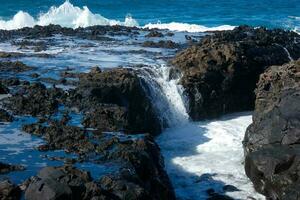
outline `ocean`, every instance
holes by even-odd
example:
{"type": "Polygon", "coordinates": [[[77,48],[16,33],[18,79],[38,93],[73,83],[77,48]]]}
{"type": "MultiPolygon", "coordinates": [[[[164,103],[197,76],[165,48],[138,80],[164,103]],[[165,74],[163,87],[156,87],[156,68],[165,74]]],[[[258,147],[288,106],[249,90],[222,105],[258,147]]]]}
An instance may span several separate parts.
{"type": "Polygon", "coordinates": [[[129,26],[133,26],[165,28],[173,30],[195,32],[199,32],[207,30],[229,29],[233,26],[244,24],[255,26],[265,26],[269,28],[282,28],[292,30],[300,30],[300,5],[298,0],[233,0],[229,1],[221,0],[154,0],[150,1],[146,0],[74,0],[67,1],[61,0],[41,0],[37,1],[27,0],[23,0],[7,1],[1,0],[0,19],[0,29],[12,29],[36,25],[58,24],[64,26],[76,28],[77,27],[84,27],[92,25],[108,25],[119,24],[129,26]]]}
{"type": "MultiPolygon", "coordinates": [[[[251,199],[262,200],[266,198],[254,191],[253,185],[246,175],[244,168],[244,154],[242,142],[246,128],[252,123],[252,112],[246,112],[230,114],[217,119],[194,122],[190,120],[187,110],[187,100],[183,94],[183,89],[179,83],[180,78],[170,80],[170,67],[167,61],[190,42],[187,38],[198,41],[206,34],[202,32],[213,30],[230,30],[237,26],[244,24],[255,26],[264,26],[268,28],[280,28],[300,32],[300,5],[299,0],[226,0],[113,0],[14,0],[8,1],[0,0],[0,29],[10,30],[41,25],[57,24],[66,27],[75,28],[96,25],[117,25],[164,29],[158,31],[166,37],[151,38],[146,36],[151,32],[146,29],[141,29],[121,35],[109,33],[97,38],[69,36],[57,34],[46,37],[39,36],[10,38],[0,42],[0,52],[16,53],[20,56],[9,58],[0,58],[0,62],[7,61],[18,61],[33,67],[33,71],[18,73],[0,73],[1,79],[14,78],[31,82],[40,82],[48,88],[53,87],[53,82],[57,83],[55,87],[68,91],[76,86],[59,82],[64,72],[82,73],[87,72],[93,67],[97,66],[104,70],[122,67],[136,70],[138,76],[149,86],[149,97],[158,115],[168,126],[155,140],[159,146],[164,157],[165,168],[173,185],[177,198],[181,200],[202,200],[208,198],[208,191],[212,189],[219,194],[224,194],[234,199],[251,199]],[[150,42],[157,44],[161,41],[171,41],[180,46],[174,48],[145,46],[145,42],[150,42]],[[226,186],[234,186],[235,190],[231,191],[224,190],[226,186]],[[40,49],[36,48],[36,44],[42,44],[40,49]]],[[[13,164],[21,164],[28,169],[21,172],[13,172],[7,175],[0,175],[0,179],[9,177],[12,181],[18,184],[35,175],[42,168],[46,166],[58,166],[63,164],[63,160],[56,160],[50,158],[77,158],[72,154],[67,154],[62,150],[43,152],[36,150],[37,146],[46,143],[42,139],[22,131],[22,125],[37,122],[36,118],[28,116],[16,116],[16,120],[11,123],[0,123],[0,162],[5,162],[13,164]]],[[[84,162],[74,165],[79,169],[88,170],[95,180],[108,173],[116,173],[119,169],[119,163],[111,163],[101,164],[90,162],[84,162]]],[[[83,114],[70,110],[70,125],[81,127],[83,114]]],[[[62,105],[52,118],[60,119],[66,108],[62,105]]],[[[66,78],[71,83],[78,79],[66,78]]]]}

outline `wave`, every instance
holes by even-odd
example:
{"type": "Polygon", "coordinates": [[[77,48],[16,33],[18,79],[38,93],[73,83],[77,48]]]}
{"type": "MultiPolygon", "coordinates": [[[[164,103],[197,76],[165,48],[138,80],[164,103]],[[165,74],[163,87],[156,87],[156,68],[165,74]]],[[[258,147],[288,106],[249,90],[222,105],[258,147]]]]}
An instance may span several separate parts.
{"type": "Polygon", "coordinates": [[[130,15],[126,16],[124,22],[116,20],[108,19],[104,17],[99,14],[93,14],[85,5],[82,9],[72,4],[67,0],[67,1],[58,7],[52,6],[47,13],[42,14],[36,19],[26,12],[20,11],[10,20],[4,21],[6,20],[0,20],[0,29],[8,30],[17,29],[25,27],[32,27],[36,25],[47,26],[45,25],[53,24],[60,25],[64,27],[74,28],[91,26],[96,25],[112,25],[135,26],[139,26],[136,20],[131,17],[130,15]]]}
{"type": "Polygon", "coordinates": [[[195,24],[181,23],[176,22],[173,22],[169,23],[158,23],[154,24],[150,23],[144,26],[146,28],[150,28],[150,29],[154,28],[161,29],[167,29],[173,31],[180,31],[193,32],[197,32],[214,31],[227,30],[231,30],[236,27],[234,26],[229,25],[225,25],[214,27],[208,27],[200,25],[195,24]]]}
{"type": "Polygon", "coordinates": [[[67,0],[63,4],[58,7],[54,6],[51,7],[48,12],[41,14],[36,18],[35,18],[28,13],[23,11],[19,11],[12,19],[8,20],[0,20],[0,29],[8,30],[19,29],[25,27],[32,27],[36,25],[47,26],[45,25],[53,24],[60,25],[64,27],[75,28],[82,27],[86,27],[96,25],[121,25],[131,27],[149,28],[166,29],[173,31],[196,32],[200,32],[222,30],[230,30],[234,28],[234,26],[225,25],[221,26],[213,27],[207,27],[199,25],[193,24],[173,22],[169,23],[156,23],[154,24],[150,23],[144,26],[139,26],[139,23],[129,15],[125,17],[124,21],[115,20],[106,18],[99,14],[95,14],[91,12],[87,6],[85,6],[82,8],[75,6],[67,0]]]}

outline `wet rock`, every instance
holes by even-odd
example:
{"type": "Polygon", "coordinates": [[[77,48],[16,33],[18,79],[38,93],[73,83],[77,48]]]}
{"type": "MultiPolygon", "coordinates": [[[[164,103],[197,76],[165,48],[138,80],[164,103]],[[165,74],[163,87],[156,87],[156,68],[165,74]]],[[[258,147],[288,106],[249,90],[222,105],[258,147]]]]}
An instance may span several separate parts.
{"type": "Polygon", "coordinates": [[[14,117],[10,114],[5,110],[0,108],[0,122],[12,122],[14,118],[12,118],[14,117]]]}
{"type": "Polygon", "coordinates": [[[291,58],[296,59],[300,57],[300,36],[294,32],[279,30],[267,30],[263,28],[253,28],[246,26],[240,26],[231,31],[223,31],[204,37],[200,43],[189,48],[179,53],[171,62],[177,69],[181,70],[182,74],[181,83],[185,89],[185,94],[189,100],[188,111],[192,119],[197,120],[217,117],[222,114],[241,111],[250,110],[254,108],[255,95],[254,90],[260,74],[270,65],[280,65],[290,61],[291,58]]]}
{"type": "Polygon", "coordinates": [[[22,53],[12,52],[0,52],[0,58],[14,58],[19,57],[23,55],[22,53]]]}
{"type": "Polygon", "coordinates": [[[127,127],[127,114],[126,109],[127,108],[114,105],[104,105],[100,106],[96,106],[98,107],[85,113],[85,115],[84,119],[82,123],[85,127],[89,127],[96,128],[101,131],[120,131],[124,129],[124,127],[127,127]]]}
{"type": "Polygon", "coordinates": [[[0,94],[8,94],[9,93],[9,89],[0,83],[0,94]]]}
{"type": "Polygon", "coordinates": [[[170,40],[161,40],[158,42],[150,41],[146,41],[141,45],[144,47],[159,48],[165,48],[174,49],[179,47],[179,44],[176,43],[170,40]]]}
{"type": "Polygon", "coordinates": [[[10,182],[11,181],[5,180],[1,180],[0,183],[0,199],[3,200],[19,200],[21,197],[21,192],[20,188],[10,182]]]}
{"type": "Polygon", "coordinates": [[[37,176],[31,179],[29,184],[25,192],[25,200],[35,200],[46,199],[52,200],[67,199],[78,200],[101,199],[114,199],[113,196],[109,195],[98,186],[96,182],[92,181],[90,174],[88,172],[79,170],[70,166],[64,166],[60,167],[48,167],[44,168],[39,172],[37,176]]]}
{"type": "Polygon", "coordinates": [[[14,171],[21,171],[25,170],[25,167],[24,167],[20,165],[13,165],[7,164],[0,162],[0,174],[4,174],[14,171]]]}
{"type": "Polygon", "coordinates": [[[253,116],[253,122],[247,129],[244,140],[245,160],[245,167],[246,173],[253,183],[257,191],[263,194],[269,199],[298,199],[300,195],[299,190],[300,186],[299,181],[300,151],[300,97],[300,60],[281,66],[272,66],[261,75],[257,86],[256,93],[255,110],[253,116]]]}
{"type": "Polygon", "coordinates": [[[47,89],[43,84],[39,83],[33,83],[29,85],[23,85],[10,97],[5,100],[4,105],[7,109],[11,110],[15,114],[28,114],[33,116],[48,115],[52,114],[56,112],[59,104],[60,99],[64,94],[63,90],[56,88],[51,88],[47,89]]]}
{"type": "MultiPolygon", "coordinates": [[[[133,136],[115,133],[87,132],[77,127],[72,127],[59,124],[51,123],[50,126],[35,125],[29,128],[25,126],[24,130],[30,130],[35,134],[43,137],[47,142],[48,149],[67,149],[67,152],[73,152],[79,154],[84,160],[92,162],[100,158],[102,162],[109,161],[117,161],[120,166],[120,170],[110,175],[104,175],[100,180],[99,185],[112,196],[116,196],[120,199],[127,199],[131,197],[134,199],[174,199],[174,193],[166,172],[164,170],[164,163],[159,151],[159,147],[155,143],[152,137],[144,135],[133,136]]],[[[44,182],[40,182],[34,187],[36,188],[44,182]]],[[[51,177],[48,173],[44,177],[51,177]]]]}
{"type": "Polygon", "coordinates": [[[0,72],[13,72],[17,73],[33,70],[34,68],[23,63],[19,61],[11,62],[12,61],[8,61],[6,62],[0,62],[0,72]]]}
{"type": "MultiPolygon", "coordinates": [[[[107,116],[108,113],[114,113],[113,115],[118,118],[114,119],[118,124],[114,125],[114,127],[122,127],[123,130],[129,133],[145,133],[158,134],[161,130],[161,123],[154,108],[150,98],[147,95],[147,84],[140,78],[138,76],[136,72],[130,69],[117,68],[119,69],[115,69],[101,72],[93,72],[80,75],[79,85],[75,90],[71,91],[69,97],[70,107],[77,107],[81,110],[88,113],[89,116],[96,115],[100,118],[93,118],[94,122],[89,124],[100,128],[101,120],[108,120],[112,119],[111,116],[107,116]],[[111,104],[115,106],[106,106],[105,110],[107,119],[101,118],[100,110],[104,111],[103,108],[103,104],[111,104]],[[97,111],[91,115],[90,115],[91,110],[97,111]],[[109,108],[113,109],[108,112],[109,108]],[[95,121],[99,119],[99,123],[95,121]],[[99,106],[99,109],[94,110],[99,106]],[[118,122],[124,122],[121,124],[118,122]]],[[[120,131],[118,129],[110,131],[120,131]]]]}
{"type": "Polygon", "coordinates": [[[164,35],[160,32],[156,30],[152,30],[153,31],[149,31],[151,32],[149,33],[144,37],[164,37],[164,35]]]}

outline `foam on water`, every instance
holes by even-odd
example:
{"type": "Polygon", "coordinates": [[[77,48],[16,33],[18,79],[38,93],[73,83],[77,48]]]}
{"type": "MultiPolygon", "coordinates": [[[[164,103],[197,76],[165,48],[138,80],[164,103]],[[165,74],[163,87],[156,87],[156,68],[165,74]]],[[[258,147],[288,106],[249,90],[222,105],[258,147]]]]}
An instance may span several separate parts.
{"type": "Polygon", "coordinates": [[[200,25],[195,24],[181,23],[176,22],[172,22],[170,23],[156,23],[154,24],[150,23],[144,26],[145,28],[149,28],[151,29],[155,28],[160,29],[167,29],[173,31],[194,32],[199,32],[212,31],[231,30],[235,28],[235,26],[225,25],[214,27],[208,27],[200,25]]]}
{"type": "Polygon", "coordinates": [[[75,28],[81,27],[85,27],[97,25],[121,25],[131,27],[149,28],[166,29],[173,31],[196,32],[214,31],[223,30],[230,30],[234,28],[234,26],[226,25],[214,27],[207,27],[195,24],[181,23],[176,22],[166,23],[150,23],[144,26],[139,26],[139,23],[129,15],[125,17],[124,21],[115,20],[106,18],[99,14],[92,13],[87,6],[81,8],[73,5],[68,0],[58,7],[54,6],[51,7],[48,12],[41,14],[36,18],[35,18],[28,13],[23,11],[19,11],[12,19],[8,20],[0,20],[0,29],[8,30],[19,29],[25,27],[32,27],[36,25],[47,26],[45,25],[53,24],[60,25],[64,27],[75,28]]]}
{"type": "Polygon", "coordinates": [[[51,24],[55,24],[60,25],[64,27],[76,28],[80,27],[84,27],[96,25],[115,25],[134,26],[138,26],[137,21],[133,19],[130,15],[126,16],[124,22],[116,20],[108,19],[104,17],[99,14],[93,14],[85,5],[82,9],[72,4],[67,0],[67,1],[58,7],[52,6],[48,12],[40,15],[37,19],[33,17],[28,13],[20,11],[10,20],[4,21],[6,20],[0,20],[0,29],[10,30],[15,29],[26,27],[32,27],[35,25],[39,25],[43,26],[51,24]]]}
{"type": "Polygon", "coordinates": [[[161,148],[166,164],[166,169],[172,181],[177,195],[179,199],[206,199],[207,195],[206,190],[212,188],[217,192],[222,193],[224,185],[233,185],[240,191],[228,192],[225,194],[237,199],[245,199],[252,197],[259,199],[265,199],[255,192],[251,183],[245,174],[243,162],[244,158],[243,151],[242,142],[246,128],[251,122],[251,117],[250,113],[243,114],[227,116],[217,121],[210,121],[185,124],[185,126],[168,129],[156,139],[161,148]]]}

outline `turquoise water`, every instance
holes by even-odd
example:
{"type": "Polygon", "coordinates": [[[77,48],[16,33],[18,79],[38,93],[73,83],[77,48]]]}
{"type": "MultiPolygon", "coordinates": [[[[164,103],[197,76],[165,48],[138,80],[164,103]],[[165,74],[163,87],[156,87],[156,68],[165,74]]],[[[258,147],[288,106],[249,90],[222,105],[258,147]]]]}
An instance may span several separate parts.
{"type": "MultiPolygon", "coordinates": [[[[299,29],[300,25],[300,5],[299,0],[235,0],[200,0],[148,0],[71,0],[70,3],[81,8],[86,5],[93,14],[99,14],[108,19],[113,20],[124,21],[125,16],[129,14],[137,21],[139,25],[143,26],[149,23],[169,23],[173,22],[194,24],[201,25],[208,27],[213,27],[223,25],[230,25],[234,26],[244,24],[256,26],[279,27],[289,29],[299,29]]],[[[0,16],[3,21],[11,20],[15,14],[21,10],[30,14],[35,20],[43,13],[48,13],[50,6],[59,6],[63,4],[65,0],[15,0],[13,1],[1,0],[0,16]]],[[[1,28],[1,20],[0,25],[1,28]]]]}

